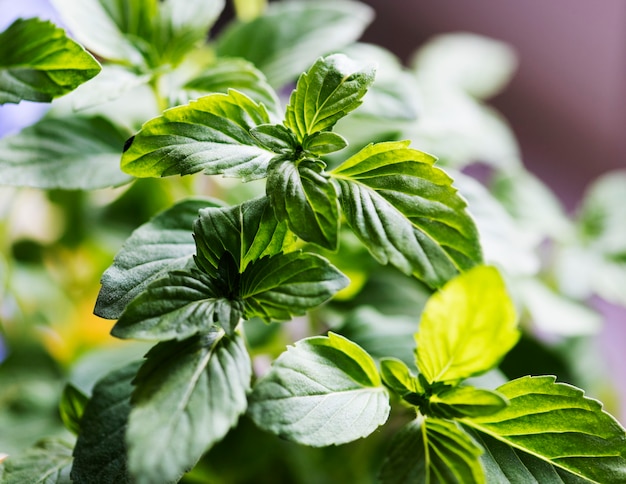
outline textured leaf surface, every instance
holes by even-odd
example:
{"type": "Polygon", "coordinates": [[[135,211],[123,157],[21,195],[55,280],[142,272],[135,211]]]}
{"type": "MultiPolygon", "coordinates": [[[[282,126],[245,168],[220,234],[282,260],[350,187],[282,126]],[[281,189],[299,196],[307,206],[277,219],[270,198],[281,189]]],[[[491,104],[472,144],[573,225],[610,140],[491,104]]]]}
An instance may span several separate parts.
{"type": "Polygon", "coordinates": [[[434,158],[424,153],[408,148],[408,142],[387,142],[368,146],[331,172],[341,190],[340,203],[349,225],[378,261],[384,264],[390,263],[408,275],[413,275],[434,287],[439,287],[460,271],[470,268],[482,259],[476,228],[466,209],[466,203],[452,186],[452,181],[444,172],[433,166],[434,158]]]}
{"type": "Polygon", "coordinates": [[[103,274],[101,282],[102,286],[96,303],[95,312],[98,316],[109,319],[117,319],[121,314],[128,303],[156,279],[165,276],[168,271],[181,270],[191,263],[195,248],[191,230],[199,210],[208,206],[218,206],[215,200],[196,198],[182,201],[158,215],[134,231],[115,257],[112,265],[103,274]]]}
{"type": "Polygon", "coordinates": [[[266,108],[237,91],[229,91],[228,94],[217,93],[202,97],[185,105],[166,110],[162,115],[145,123],[140,131],[130,140],[122,157],[122,169],[133,176],[142,177],[154,177],[192,174],[202,171],[210,175],[221,174],[238,177],[247,180],[263,177],[269,161],[274,154],[261,146],[250,133],[251,128],[270,121],[266,108]]]}
{"type": "Polygon", "coordinates": [[[300,76],[295,89],[292,93],[286,111],[285,125],[295,133],[301,142],[306,136],[322,131],[330,131],[337,121],[359,106],[363,97],[374,80],[374,74],[375,70],[373,65],[354,61],[342,54],[335,54],[324,58],[318,59],[308,71],[300,76]]]}
{"type": "Polygon", "coordinates": [[[428,418],[415,420],[404,427],[394,438],[391,444],[380,474],[381,482],[385,484],[423,483],[428,484],[477,484],[486,482],[479,458],[481,450],[469,435],[452,421],[428,418]]]}
{"type": "Polygon", "coordinates": [[[368,435],[387,420],[390,409],[387,392],[382,386],[374,361],[359,346],[340,336],[330,333],[328,337],[315,337],[304,339],[292,346],[275,361],[269,373],[257,383],[251,396],[249,414],[260,427],[290,440],[313,446],[325,446],[346,443],[368,435]]]}
{"type": "Polygon", "coordinates": [[[0,185],[25,186],[47,189],[79,189],[86,190],[119,185],[128,182],[130,178],[119,170],[119,156],[127,134],[102,117],[73,117],[63,118],[46,118],[16,134],[0,139],[0,185]]]}
{"type": "Polygon", "coordinates": [[[94,387],[92,396],[86,406],[81,423],[81,430],[74,451],[74,463],[72,469],[71,476],[74,482],[97,482],[103,484],[125,484],[131,482],[127,467],[125,433],[131,408],[130,403],[130,397],[133,389],[131,382],[135,376],[139,367],[139,362],[135,362],[112,372],[97,382],[94,387]]]}
{"type": "Polygon", "coordinates": [[[304,1],[272,3],[263,15],[250,22],[239,22],[230,26],[218,39],[217,51],[220,56],[245,58],[265,73],[271,85],[278,88],[293,80],[310,66],[318,57],[347,45],[357,39],[373,18],[373,10],[361,3],[339,0],[309,2],[304,1]]]}
{"type": "Polygon", "coordinates": [[[70,484],[69,471],[72,460],[72,446],[58,439],[47,439],[40,442],[20,455],[8,458],[4,463],[4,473],[0,474],[3,484],[70,484]]]}
{"type": "MultiPolygon", "coordinates": [[[[513,448],[503,452],[511,457],[526,458],[520,453],[526,453],[552,465],[559,475],[564,471],[591,482],[604,483],[618,483],[626,481],[626,432],[616,420],[602,409],[600,402],[584,396],[583,391],[570,385],[556,382],[553,376],[519,378],[499,387],[497,391],[509,399],[510,405],[499,412],[489,416],[462,420],[465,424],[513,448]]],[[[565,482],[576,482],[570,475],[565,482]]]]}
{"type": "Polygon", "coordinates": [[[505,354],[516,344],[519,337],[515,307],[508,294],[503,279],[495,268],[487,266],[479,266],[452,280],[430,298],[423,311],[418,333],[416,333],[417,352],[417,363],[420,371],[429,382],[456,382],[468,377],[486,372],[498,363],[505,354]]]}
{"type": "Polygon", "coordinates": [[[223,437],[236,422],[247,406],[246,395],[250,385],[251,363],[242,338],[237,335],[232,339],[224,335],[223,331],[215,331],[208,334],[183,341],[162,343],[151,350],[135,381],[136,388],[132,396],[133,408],[130,415],[127,437],[129,448],[129,469],[138,484],[175,481],[192,468],[204,452],[223,437]]]}
{"type": "Polygon", "coordinates": [[[81,46],[69,38],[64,31],[48,21],[32,18],[27,20],[18,19],[0,34],[0,104],[9,103],[18,103],[23,100],[46,102],[71,91],[100,72],[101,68],[98,62],[81,46]]]}

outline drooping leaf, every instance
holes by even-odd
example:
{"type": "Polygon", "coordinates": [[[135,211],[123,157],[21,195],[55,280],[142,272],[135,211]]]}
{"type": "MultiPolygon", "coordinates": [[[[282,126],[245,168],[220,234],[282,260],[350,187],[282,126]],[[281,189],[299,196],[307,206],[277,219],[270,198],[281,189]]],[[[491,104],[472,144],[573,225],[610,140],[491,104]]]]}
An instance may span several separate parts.
{"type": "Polygon", "coordinates": [[[486,415],[491,415],[502,409],[508,405],[508,400],[497,392],[489,390],[476,388],[468,386],[460,386],[450,388],[432,395],[429,399],[430,407],[434,414],[444,418],[476,417],[486,415]]]}
{"type": "Polygon", "coordinates": [[[465,378],[483,373],[494,367],[511,348],[516,344],[519,337],[515,307],[508,294],[503,279],[495,268],[488,266],[478,266],[452,280],[430,298],[422,314],[419,330],[415,335],[417,346],[416,354],[418,367],[428,382],[443,382],[454,383],[465,378]]]}
{"type": "Polygon", "coordinates": [[[280,88],[306,70],[318,57],[341,48],[357,39],[372,19],[374,14],[371,9],[362,3],[340,0],[310,2],[302,1],[272,3],[263,15],[249,22],[238,22],[231,25],[218,37],[217,52],[219,56],[245,58],[264,72],[272,86],[280,88]]]}
{"type": "Polygon", "coordinates": [[[47,439],[39,442],[20,455],[11,456],[3,462],[4,472],[0,475],[3,484],[22,484],[26,483],[39,484],[70,484],[69,473],[72,460],[72,446],[60,439],[47,439]]]}
{"type": "Polygon", "coordinates": [[[473,439],[455,423],[451,421],[432,418],[419,418],[406,425],[393,439],[379,476],[383,484],[423,483],[428,484],[478,484],[487,482],[479,459],[482,451],[473,439]]]}
{"type": "Polygon", "coordinates": [[[109,319],[117,319],[131,300],[140,293],[153,281],[163,276],[170,271],[181,270],[193,262],[195,247],[191,231],[194,222],[198,216],[198,211],[209,206],[217,207],[221,204],[214,200],[202,198],[195,198],[182,201],[161,213],[134,231],[124,244],[116,256],[112,265],[104,273],[101,280],[102,287],[98,296],[94,313],[101,317],[109,319]]]}
{"type": "Polygon", "coordinates": [[[139,368],[141,362],[134,362],[114,371],[95,383],[92,396],[86,406],[81,423],[81,430],[74,451],[74,462],[72,467],[71,476],[74,482],[95,482],[106,484],[126,484],[132,482],[128,473],[127,460],[127,446],[125,440],[125,434],[131,409],[130,398],[133,388],[131,383],[139,368]]]}
{"type": "Polygon", "coordinates": [[[190,98],[205,94],[219,92],[226,93],[230,88],[240,91],[258,103],[264,104],[270,114],[275,116],[282,115],[278,98],[274,90],[267,82],[264,75],[249,62],[242,59],[219,58],[210,66],[185,84],[184,88],[190,98]]]}
{"type": "Polygon", "coordinates": [[[276,160],[270,164],[266,190],[278,219],[287,221],[290,230],[304,240],[313,243],[330,250],[336,250],[338,242],[339,218],[339,208],[337,195],[334,185],[318,161],[305,160],[295,163],[289,158],[276,160]]]}
{"type": "Polygon", "coordinates": [[[452,181],[444,172],[433,166],[434,158],[422,152],[408,148],[408,142],[385,142],[368,146],[331,172],[341,190],[340,203],[349,225],[378,261],[384,264],[390,263],[406,274],[415,276],[433,287],[439,287],[462,270],[468,269],[482,260],[478,237],[474,223],[466,211],[466,203],[451,185],[452,181]]]}
{"type": "Polygon", "coordinates": [[[88,397],[76,387],[70,384],[66,384],[64,388],[59,406],[59,412],[62,420],[67,429],[78,436],[80,428],[80,423],[88,397]]]}
{"type": "Polygon", "coordinates": [[[128,134],[103,117],[78,117],[74,116],[60,118],[45,118],[15,134],[0,140],[0,185],[25,186],[47,189],[86,190],[121,185],[131,179],[119,170],[119,155],[128,134]]]}
{"type": "Polygon", "coordinates": [[[99,63],[81,46],[69,38],[63,29],[56,27],[53,23],[35,18],[15,20],[5,31],[0,33],[0,104],[11,103],[18,103],[23,100],[43,102],[48,102],[73,90],[81,84],[97,75],[101,69],[99,63]]]}
{"type": "Polygon", "coordinates": [[[325,259],[315,254],[297,251],[263,258],[251,263],[242,275],[240,295],[244,303],[244,311],[246,318],[259,317],[266,321],[286,321],[297,315],[303,315],[306,311],[323,303],[348,284],[348,279],[325,259]]]}
{"type": "Polygon", "coordinates": [[[576,482],[576,477],[599,483],[618,483],[626,481],[626,431],[614,418],[603,410],[600,402],[584,396],[584,391],[570,385],[555,382],[555,376],[521,377],[501,386],[496,390],[507,398],[511,404],[495,414],[483,417],[462,419],[464,424],[501,442],[512,448],[508,455],[522,457],[523,453],[529,454],[551,465],[559,475],[574,474],[566,478],[564,482],[576,482]]]}
{"type": "Polygon", "coordinates": [[[330,131],[337,121],[358,107],[362,102],[361,100],[374,80],[375,70],[374,65],[354,61],[342,54],[334,54],[324,58],[318,59],[309,70],[300,76],[295,89],[292,93],[286,111],[285,125],[295,133],[300,141],[304,140],[307,135],[311,135],[320,131],[330,131]]]}
{"type": "Polygon", "coordinates": [[[136,387],[132,397],[132,406],[127,433],[129,468],[133,477],[138,484],[150,484],[156,482],[174,482],[195,465],[202,454],[223,437],[236,422],[247,406],[246,395],[250,385],[251,371],[251,362],[241,336],[227,337],[221,329],[186,340],[161,343],[150,351],[135,380],[136,387]]]}
{"type": "Polygon", "coordinates": [[[207,95],[186,105],[166,110],[162,115],[145,123],[142,128],[126,145],[121,164],[124,171],[136,177],[156,177],[176,175],[188,175],[202,171],[209,175],[221,174],[239,177],[245,181],[263,177],[269,161],[275,154],[261,146],[249,132],[253,127],[270,122],[267,110],[240,92],[231,90],[226,94],[219,93],[207,95]]]}
{"type": "Polygon", "coordinates": [[[298,342],[275,360],[269,373],[255,385],[250,401],[249,414],[261,428],[293,441],[312,446],[338,445],[367,436],[386,421],[390,410],[388,396],[381,382],[374,362],[370,356],[353,342],[330,332],[328,337],[311,337],[298,342]]]}

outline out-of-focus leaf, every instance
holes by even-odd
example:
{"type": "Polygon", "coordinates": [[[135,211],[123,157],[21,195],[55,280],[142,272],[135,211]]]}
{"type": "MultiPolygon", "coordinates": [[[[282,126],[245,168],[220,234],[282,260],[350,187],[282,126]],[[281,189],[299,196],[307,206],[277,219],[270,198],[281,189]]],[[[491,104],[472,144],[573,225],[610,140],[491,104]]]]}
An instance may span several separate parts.
{"type": "Polygon", "coordinates": [[[60,439],[48,439],[40,442],[20,455],[12,456],[3,462],[4,472],[0,475],[3,484],[23,484],[27,483],[44,484],[70,484],[69,472],[72,461],[72,446],[60,439]]]}
{"type": "Polygon", "coordinates": [[[59,406],[59,412],[64,424],[68,430],[77,435],[80,430],[80,423],[88,397],[77,388],[71,384],[67,384],[64,389],[59,406]]]}

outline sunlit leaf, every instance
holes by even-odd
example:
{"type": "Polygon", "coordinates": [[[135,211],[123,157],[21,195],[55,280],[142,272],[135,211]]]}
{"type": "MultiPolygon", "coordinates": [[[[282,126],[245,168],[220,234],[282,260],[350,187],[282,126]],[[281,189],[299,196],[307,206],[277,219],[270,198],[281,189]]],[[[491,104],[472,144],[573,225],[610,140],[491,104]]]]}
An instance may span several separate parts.
{"type": "Polygon", "coordinates": [[[424,389],[416,376],[411,371],[404,362],[395,358],[381,358],[380,365],[381,375],[385,384],[401,397],[413,393],[423,393],[424,389]]]}
{"type": "Polygon", "coordinates": [[[64,388],[59,406],[59,412],[64,424],[68,430],[77,435],[78,435],[80,428],[80,423],[88,397],[77,388],[71,384],[67,384],[64,388]]]}
{"type": "Polygon", "coordinates": [[[450,388],[432,395],[429,399],[430,408],[437,415],[446,418],[460,418],[465,416],[474,417],[493,414],[507,406],[509,401],[500,394],[491,390],[479,389],[468,386],[460,386],[450,388]]]}

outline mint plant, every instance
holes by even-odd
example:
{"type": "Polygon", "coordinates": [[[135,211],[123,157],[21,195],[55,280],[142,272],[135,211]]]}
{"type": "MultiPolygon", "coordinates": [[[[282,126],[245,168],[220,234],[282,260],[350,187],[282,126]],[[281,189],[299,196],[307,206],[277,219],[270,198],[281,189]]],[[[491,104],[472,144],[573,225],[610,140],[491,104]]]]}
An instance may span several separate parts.
{"type": "MultiPolygon", "coordinates": [[[[368,98],[377,99],[376,65],[335,52],[356,39],[372,15],[362,5],[349,2],[276,4],[264,15],[232,25],[217,37],[213,60],[193,61],[207,52],[204,36],[223,8],[223,2],[131,1],[127,8],[101,0],[77,3],[55,0],[74,35],[104,61],[100,82],[114,85],[110,97],[142,86],[150,90],[157,114],[139,127],[131,120],[121,123],[103,113],[74,115],[61,110],[1,142],[0,182],[44,188],[89,189],[147,178],[221,176],[238,179],[230,192],[243,191],[237,202],[196,192],[177,200],[132,232],[102,276],[94,314],[114,322],[111,332],[116,338],[144,341],[151,345],[144,358],[109,370],[87,394],[69,384],[59,403],[62,421],[77,438],[48,438],[21,455],[10,456],[0,469],[2,482],[169,482],[210,478],[202,474],[206,457],[248,419],[265,432],[298,444],[341,452],[338,446],[386,432],[392,442],[378,454],[380,482],[623,482],[626,478],[626,431],[597,401],[552,376],[528,376],[507,381],[495,368],[520,340],[517,311],[499,269],[485,263],[479,229],[452,177],[436,164],[436,157],[411,147],[410,141],[377,136],[355,145],[340,129],[368,98]],[[412,319],[399,321],[357,301],[366,288],[346,275],[353,263],[393,275],[394,292],[417,287],[426,302],[412,319]],[[265,335],[308,317],[310,334],[276,350],[266,372],[255,363],[263,345],[255,341],[255,328],[265,335]],[[350,324],[337,324],[342,298],[358,305],[352,326],[368,326],[370,344],[359,345],[350,335],[350,324]],[[284,110],[277,89],[300,73],[284,110]],[[107,162],[115,153],[123,172],[107,162]],[[56,166],[46,161],[59,155],[56,166]]],[[[45,91],[47,96],[58,96],[94,75],[100,64],[69,38],[65,42],[87,58],[63,58],[72,80],[65,91],[45,91]],[[73,71],[94,63],[79,79],[73,71]]],[[[7,100],[31,99],[46,86],[39,79],[9,91],[5,79],[24,78],[15,61],[0,79],[0,92],[11,92],[7,100]]],[[[77,104],[91,104],[101,92],[97,77],[74,92],[77,104]]],[[[52,26],[39,21],[17,21],[9,30],[29,23],[47,32],[52,26]]],[[[59,67],[30,60],[25,64],[51,71],[59,67]]]]}

